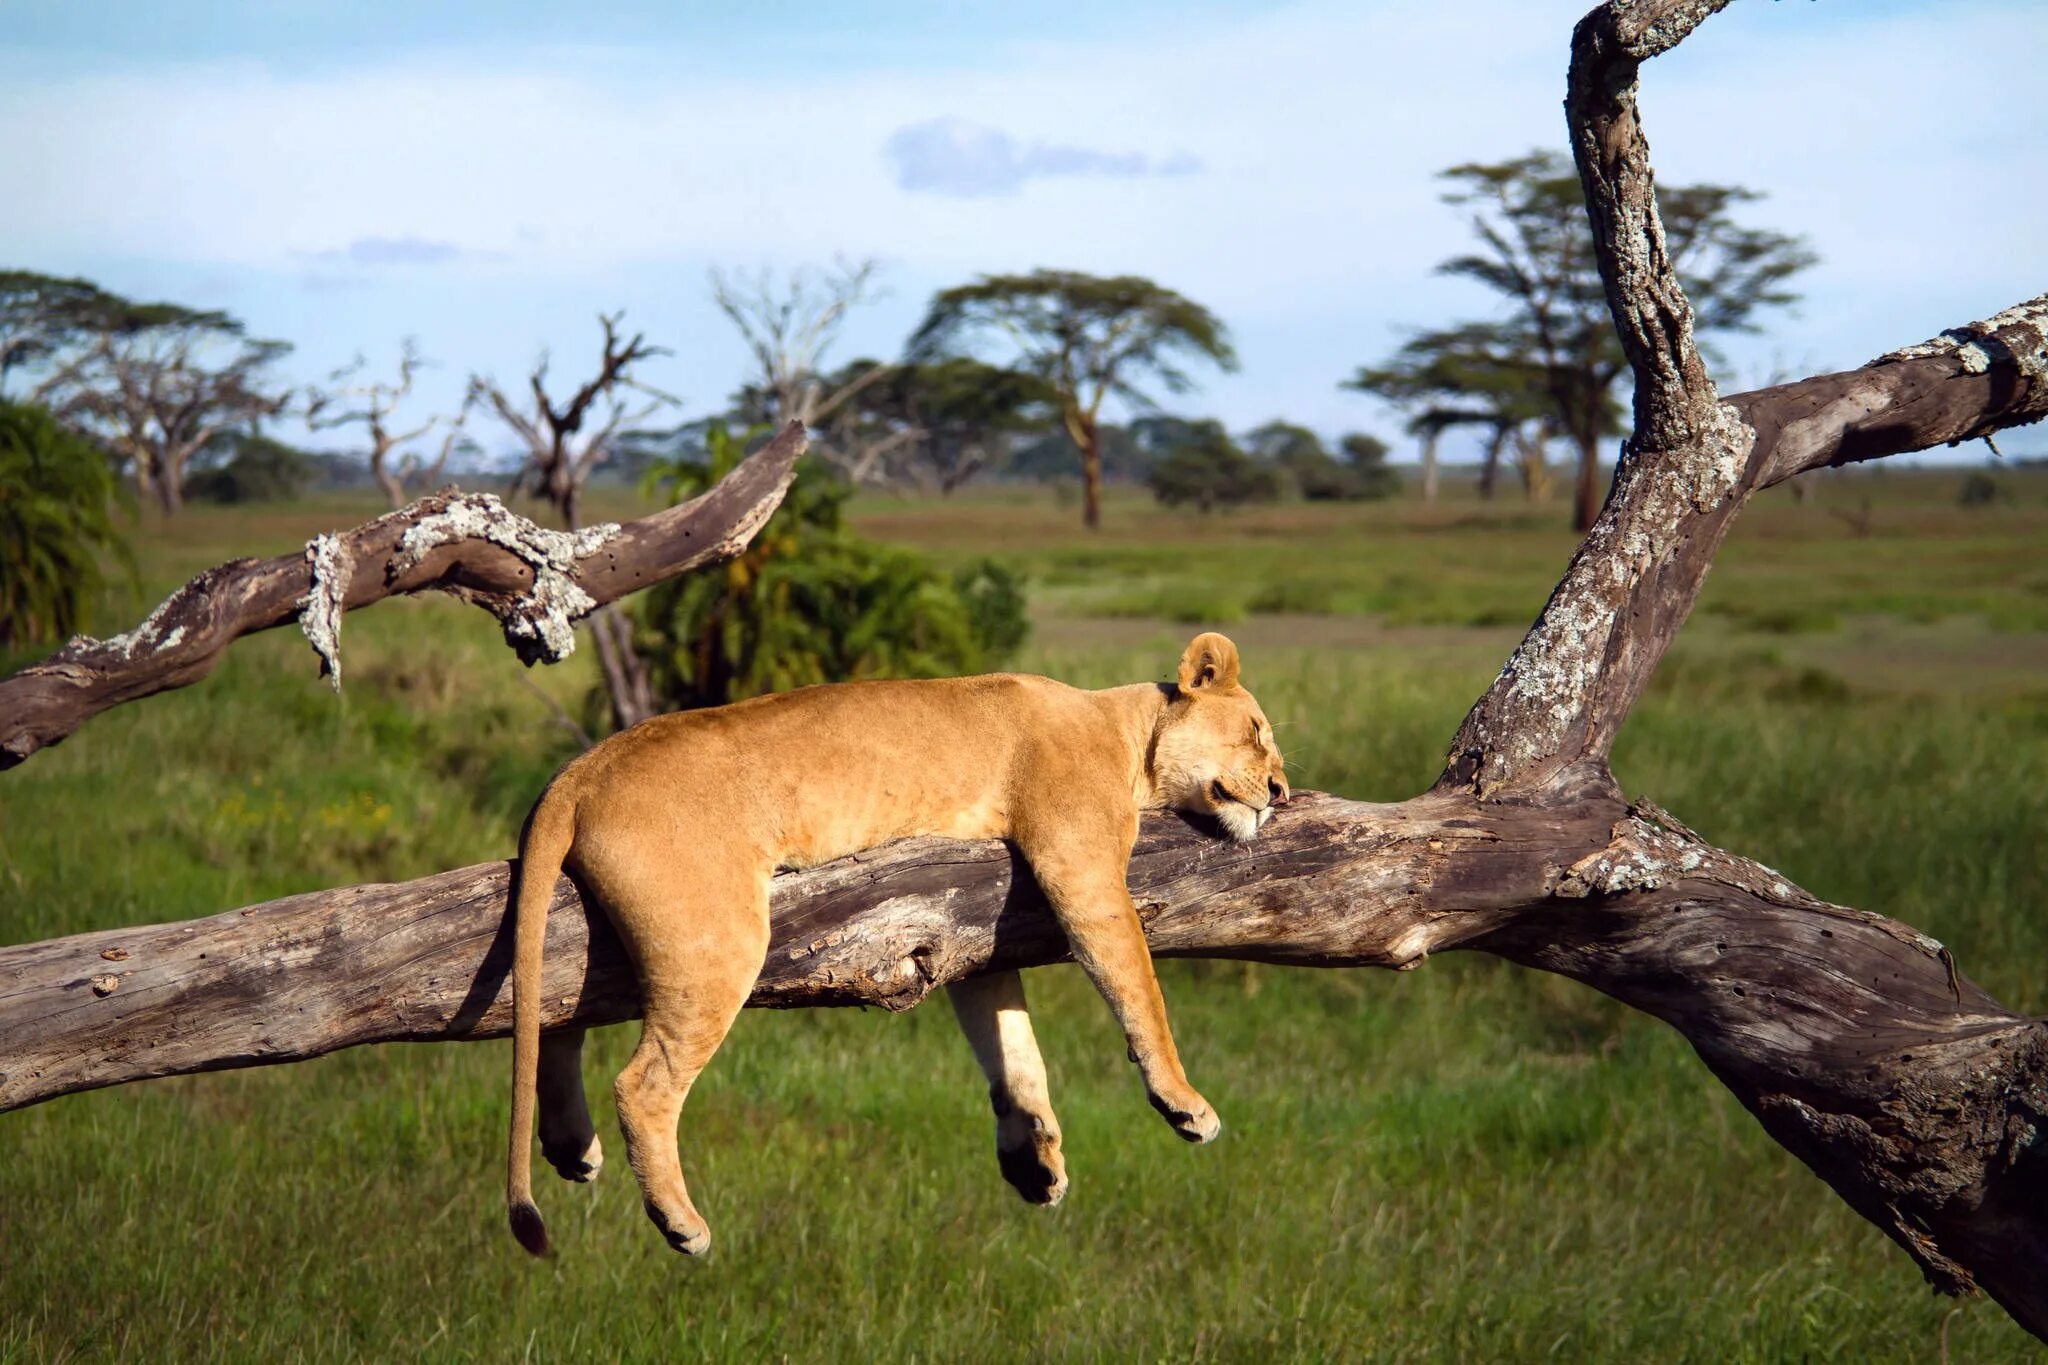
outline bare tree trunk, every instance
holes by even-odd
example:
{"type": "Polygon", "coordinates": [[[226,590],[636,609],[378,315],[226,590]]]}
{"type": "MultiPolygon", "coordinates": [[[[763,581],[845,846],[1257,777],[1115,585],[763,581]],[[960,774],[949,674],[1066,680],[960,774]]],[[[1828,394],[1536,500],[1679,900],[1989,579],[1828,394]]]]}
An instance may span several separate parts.
{"type": "Polygon", "coordinates": [[[1494,427],[1489,437],[1478,482],[1478,493],[1483,500],[1491,501],[1494,497],[1503,451],[1513,429],[1504,423],[1494,427]]]}
{"type": "Polygon", "coordinates": [[[167,519],[175,517],[181,510],[183,505],[182,484],[182,470],[166,466],[154,480],[154,489],[160,510],[167,519]]]}
{"type": "Polygon", "coordinates": [[[632,641],[630,621],[615,604],[607,604],[589,618],[589,628],[599,660],[610,704],[614,729],[623,730],[652,717],[657,711],[649,666],[632,641]]]}
{"type": "Polygon", "coordinates": [[[388,450],[373,449],[370,461],[371,473],[385,494],[393,511],[401,510],[407,503],[403,483],[387,468],[388,450]]]}
{"type": "Polygon", "coordinates": [[[1534,502],[1547,497],[1550,482],[1547,458],[1547,439],[1539,426],[1534,436],[1518,430],[1515,437],[1517,445],[1517,467],[1526,501],[1534,502]]]}
{"type": "Polygon", "coordinates": [[[1079,442],[1083,474],[1084,524],[1088,530],[1099,530],[1101,523],[1101,494],[1102,472],[1098,423],[1091,419],[1083,419],[1079,427],[1079,442]]]}
{"type": "Polygon", "coordinates": [[[1437,451],[1440,432],[1434,427],[1424,433],[1421,445],[1421,457],[1423,469],[1422,498],[1426,504],[1432,504],[1438,499],[1439,485],[1439,471],[1437,451]]]}

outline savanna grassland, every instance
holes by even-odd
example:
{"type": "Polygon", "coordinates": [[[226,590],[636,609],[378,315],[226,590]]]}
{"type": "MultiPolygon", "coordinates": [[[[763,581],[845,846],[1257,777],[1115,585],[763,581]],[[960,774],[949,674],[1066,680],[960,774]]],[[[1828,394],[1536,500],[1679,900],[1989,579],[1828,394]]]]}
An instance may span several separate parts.
{"type": "MultiPolygon", "coordinates": [[[[719,1245],[701,1265],[672,1255],[643,1217],[604,1100],[598,1118],[614,1161],[593,1187],[540,1186],[560,1255],[534,1263],[506,1235],[501,1206],[506,1044],[365,1048],[296,1066],[147,1083],[0,1115],[0,1359],[1263,1359],[1932,1360],[1948,1312],[1896,1249],[1765,1137],[1673,1033],[1575,985],[1460,953],[1404,975],[1168,962],[1162,972],[1188,1071],[1229,1125],[1213,1148],[1185,1149],[1149,1111],[1106,1010],[1071,968],[1031,978],[1075,1186],[1058,1210],[1025,1208],[996,1176],[981,1080],[946,1011],[748,1013],[694,1094],[682,1127],[686,1166],[719,1245]]],[[[1950,944],[1964,969],[2014,1008],[2048,1012],[2048,476],[2001,471],[2003,502],[1959,508],[1959,473],[1892,471],[1829,480],[1806,506],[1774,492],[1746,514],[1616,758],[1620,777],[1720,843],[1765,860],[1824,897],[1893,914],[1950,944]]],[[[521,671],[481,614],[446,601],[392,602],[347,619],[344,695],[329,693],[302,638],[284,631],[242,642],[206,683],[114,711],[0,780],[0,942],[191,917],[319,886],[400,878],[510,853],[523,811],[574,744],[536,688],[576,711],[593,680],[586,651],[552,672],[521,671]]],[[[1198,625],[1230,629],[1302,786],[1395,800],[1428,784],[1455,727],[1555,582],[1572,545],[1561,504],[1284,505],[1201,519],[1113,498],[1100,536],[1043,492],[994,490],[944,501],[861,501],[859,527],[953,561],[993,552],[1029,572],[1036,634],[1020,665],[1088,685],[1162,677],[1198,625]]],[[[115,630],[188,573],[235,554],[275,553],[373,509],[334,502],[255,512],[199,509],[140,535],[144,592],[101,616],[115,630]]],[[[2039,1347],[1981,1300],[1947,1323],[1954,1361],[2029,1359],[2039,1347]]],[[[593,1039],[591,1090],[601,1100],[633,1031],[593,1039]]]]}

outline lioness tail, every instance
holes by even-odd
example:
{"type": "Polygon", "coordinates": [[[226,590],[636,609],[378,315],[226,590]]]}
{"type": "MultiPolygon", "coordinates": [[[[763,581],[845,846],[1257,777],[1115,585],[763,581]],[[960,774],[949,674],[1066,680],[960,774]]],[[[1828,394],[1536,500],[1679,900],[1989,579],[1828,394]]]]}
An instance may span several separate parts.
{"type": "Polygon", "coordinates": [[[552,787],[543,797],[528,820],[522,840],[517,889],[514,898],[514,1058],[507,1191],[508,1218],[514,1236],[526,1250],[537,1256],[548,1253],[548,1234],[531,1192],[531,1145],[536,1098],[541,1015],[540,994],[548,908],[574,833],[574,806],[552,787]]]}

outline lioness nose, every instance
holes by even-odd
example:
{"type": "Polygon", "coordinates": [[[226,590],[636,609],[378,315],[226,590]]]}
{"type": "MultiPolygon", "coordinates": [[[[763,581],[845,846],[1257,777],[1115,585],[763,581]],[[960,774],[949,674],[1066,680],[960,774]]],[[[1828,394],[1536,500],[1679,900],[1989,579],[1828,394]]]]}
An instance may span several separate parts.
{"type": "Polygon", "coordinates": [[[1269,779],[1268,783],[1269,805],[1276,805],[1285,804],[1288,798],[1288,791],[1280,782],[1274,779],[1269,779]]]}

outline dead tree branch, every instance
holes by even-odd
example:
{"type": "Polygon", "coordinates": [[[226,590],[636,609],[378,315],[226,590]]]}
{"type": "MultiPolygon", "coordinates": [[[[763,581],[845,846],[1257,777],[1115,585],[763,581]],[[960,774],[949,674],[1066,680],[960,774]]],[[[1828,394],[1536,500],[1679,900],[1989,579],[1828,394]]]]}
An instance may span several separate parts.
{"type": "Polygon", "coordinates": [[[0,768],[13,766],[115,705],[200,681],[237,637],[287,624],[301,624],[330,672],[337,671],[341,614],[394,595],[442,590],[491,611],[524,661],[557,660],[573,650],[573,623],[599,606],[655,582],[730,558],[744,547],[779,504],[806,441],[802,429],[793,425],[704,495],[639,520],[572,533],[546,531],[506,510],[491,496],[441,492],[347,532],[316,537],[302,554],[232,562],[201,573],[157,607],[138,628],[106,641],[79,636],[47,659],[0,681],[0,768]]]}

